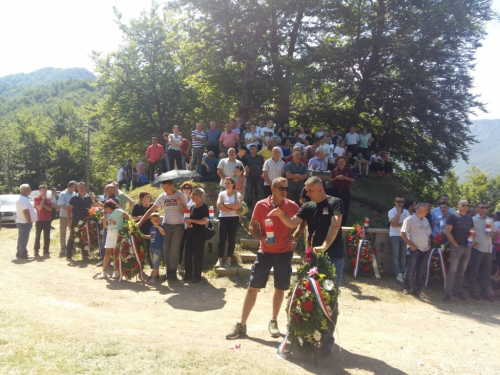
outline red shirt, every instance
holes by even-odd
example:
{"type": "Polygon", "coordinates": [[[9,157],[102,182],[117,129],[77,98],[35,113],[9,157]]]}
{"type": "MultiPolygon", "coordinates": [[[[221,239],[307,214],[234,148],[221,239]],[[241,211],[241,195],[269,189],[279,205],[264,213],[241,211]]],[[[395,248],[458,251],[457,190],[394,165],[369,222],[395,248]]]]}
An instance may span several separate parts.
{"type": "Polygon", "coordinates": [[[152,144],[153,145],[148,146],[146,153],[148,156],[148,162],[154,163],[162,158],[164,151],[163,146],[160,144],[156,144],[156,146],[152,144]]]}
{"type": "MultiPolygon", "coordinates": [[[[293,155],[289,155],[289,156],[285,158],[285,163],[288,163],[293,160],[293,155]]],[[[300,157],[300,161],[307,166],[307,164],[304,158],[300,157]]]]}
{"type": "Polygon", "coordinates": [[[182,155],[186,155],[189,147],[191,144],[187,139],[183,138],[182,143],[180,147],[181,156],[182,155]]]}
{"type": "MultiPolygon", "coordinates": [[[[51,211],[48,210],[44,208],[41,209],[43,210],[39,210],[38,207],[40,205],[42,198],[40,194],[39,196],[35,197],[34,200],[34,204],[37,214],[37,221],[51,221],[51,211]]],[[[53,207],[52,201],[50,197],[46,197],[44,204],[48,206],[53,207]]]]}
{"type": "MultiPolygon", "coordinates": [[[[306,148],[305,155],[305,157],[306,155],[308,160],[312,159],[315,155],[315,154],[317,147],[315,147],[311,145],[306,148]]],[[[305,163],[307,167],[307,163],[304,162],[305,163]]]]}
{"type": "MultiPolygon", "coordinates": [[[[275,243],[273,246],[268,246],[261,241],[259,249],[266,253],[284,253],[292,250],[293,248],[292,242],[287,238],[290,233],[291,229],[284,224],[277,216],[269,217],[273,222],[274,227],[275,243]]],[[[272,203],[269,197],[259,201],[256,204],[251,218],[259,221],[262,236],[266,236],[265,227],[265,220],[269,218],[267,214],[275,208],[272,203]]],[[[298,205],[288,199],[284,199],[284,201],[280,208],[290,218],[294,216],[299,210],[298,205]]]]}
{"type": "MultiPolygon", "coordinates": [[[[346,191],[350,190],[351,183],[347,180],[335,180],[332,186],[333,190],[338,191],[346,191]]],[[[346,167],[345,166],[343,170],[341,170],[337,167],[338,168],[333,169],[331,173],[331,177],[333,178],[339,175],[341,175],[346,176],[346,177],[355,179],[355,176],[351,169],[350,169],[346,167]]]]}
{"type": "Polygon", "coordinates": [[[230,148],[234,148],[236,146],[239,139],[239,135],[234,131],[231,131],[231,134],[226,131],[225,131],[221,134],[220,139],[224,147],[230,148]]]}

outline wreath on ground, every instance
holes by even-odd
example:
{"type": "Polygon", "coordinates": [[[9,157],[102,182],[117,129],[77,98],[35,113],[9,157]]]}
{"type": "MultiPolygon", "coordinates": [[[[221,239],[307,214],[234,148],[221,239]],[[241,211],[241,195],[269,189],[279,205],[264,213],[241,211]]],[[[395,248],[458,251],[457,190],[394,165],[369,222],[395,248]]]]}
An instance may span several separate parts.
{"type": "Polygon", "coordinates": [[[428,280],[443,280],[443,275],[446,275],[448,272],[450,264],[450,244],[447,240],[445,236],[444,237],[441,232],[434,236],[433,236],[431,244],[430,258],[427,263],[425,281],[426,279],[426,285],[428,284],[428,280]],[[443,263],[445,269],[443,273],[442,264],[443,263]],[[429,277],[426,277],[428,273],[429,277]]]}
{"type": "Polygon", "coordinates": [[[144,281],[143,270],[147,260],[148,254],[148,250],[142,233],[139,228],[132,219],[124,220],[124,226],[122,230],[120,230],[116,248],[120,250],[117,263],[120,273],[120,281],[124,276],[129,280],[136,276],[140,277],[141,280],[144,281]]]}
{"type": "Polygon", "coordinates": [[[81,219],[73,229],[74,241],[74,245],[77,251],[91,256],[98,252],[101,244],[103,233],[103,224],[102,222],[103,218],[102,211],[98,210],[94,207],[91,207],[88,211],[88,215],[81,219]]]}
{"type": "Polygon", "coordinates": [[[278,356],[283,358],[287,339],[298,348],[298,351],[305,354],[314,355],[328,340],[335,327],[334,323],[338,314],[338,293],[335,285],[336,275],[335,266],[331,264],[327,252],[317,253],[309,246],[306,250],[306,262],[298,270],[291,287],[288,296],[287,312],[289,321],[288,332],[278,350],[278,356]]]}
{"type": "Polygon", "coordinates": [[[347,256],[349,263],[355,267],[358,254],[359,245],[359,241],[362,240],[361,253],[359,259],[359,270],[361,270],[365,273],[369,273],[373,266],[373,257],[377,254],[372,237],[364,230],[360,223],[355,223],[349,233],[347,241],[348,250],[347,251],[347,256]]]}

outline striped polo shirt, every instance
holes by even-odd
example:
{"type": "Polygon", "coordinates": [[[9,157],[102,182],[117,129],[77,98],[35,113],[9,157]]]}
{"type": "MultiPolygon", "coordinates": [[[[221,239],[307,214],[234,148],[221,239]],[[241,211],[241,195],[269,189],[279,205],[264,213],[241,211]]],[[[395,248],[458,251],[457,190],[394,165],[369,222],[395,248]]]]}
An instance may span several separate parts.
{"type": "MultiPolygon", "coordinates": [[[[268,177],[271,182],[276,178],[278,177],[282,177],[284,172],[285,164],[280,158],[276,163],[272,158],[267,160],[264,164],[263,169],[264,171],[268,171],[268,177]]],[[[269,185],[265,180],[264,183],[265,186],[269,186],[269,185]]]]}
{"type": "MultiPolygon", "coordinates": [[[[202,138],[206,140],[207,135],[206,134],[205,132],[198,132],[196,129],[192,131],[191,136],[194,137],[202,138]]],[[[196,140],[192,139],[192,147],[195,148],[203,147],[204,146],[203,142],[199,141],[194,141],[196,140]]]]}

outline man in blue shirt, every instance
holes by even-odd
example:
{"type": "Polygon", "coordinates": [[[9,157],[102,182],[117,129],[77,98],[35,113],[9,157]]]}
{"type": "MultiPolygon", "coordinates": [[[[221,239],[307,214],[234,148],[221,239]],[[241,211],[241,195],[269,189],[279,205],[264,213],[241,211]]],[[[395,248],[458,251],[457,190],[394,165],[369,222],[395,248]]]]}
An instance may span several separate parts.
{"type": "Polygon", "coordinates": [[[213,151],[209,151],[207,155],[203,159],[202,163],[198,169],[198,174],[200,174],[202,178],[201,177],[200,181],[212,181],[216,178],[217,166],[217,157],[216,159],[213,151]]]}
{"type": "Polygon", "coordinates": [[[220,150],[219,149],[219,142],[222,131],[218,129],[217,130],[217,125],[215,121],[211,121],[210,124],[210,128],[207,132],[207,149],[208,151],[212,151],[215,155],[219,155],[220,150]]]}
{"type": "Polygon", "coordinates": [[[85,182],[79,182],[77,186],[78,186],[78,194],[71,198],[68,204],[67,212],[68,218],[71,217],[71,220],[68,220],[68,227],[70,234],[67,246],[67,254],[66,254],[68,261],[72,261],[72,253],[74,246],[74,233],[73,228],[78,225],[78,221],[82,219],[88,215],[88,210],[93,206],[92,201],[90,196],[86,194],[87,188],[85,182]]]}
{"type": "Polygon", "coordinates": [[[434,225],[439,225],[439,217],[443,215],[440,209],[441,205],[441,203],[447,203],[449,208],[449,212],[450,214],[455,212],[455,210],[449,206],[450,201],[449,200],[449,196],[445,194],[443,194],[440,199],[439,202],[440,202],[438,206],[431,210],[430,214],[431,214],[432,227],[436,226],[434,225]]]}
{"type": "Polygon", "coordinates": [[[437,215],[436,219],[433,219],[432,228],[432,236],[436,236],[439,233],[443,233],[443,235],[445,234],[446,224],[448,218],[453,209],[448,206],[450,205],[446,202],[441,202],[439,206],[437,207],[440,211],[439,210],[439,215],[437,215]]]}
{"type": "Polygon", "coordinates": [[[66,237],[68,222],[71,218],[68,218],[67,212],[68,210],[68,205],[71,198],[76,195],[75,191],[77,187],[77,181],[70,181],[67,186],[65,190],[59,194],[59,198],[57,204],[60,210],[59,212],[60,230],[60,257],[66,256],[66,237]]]}

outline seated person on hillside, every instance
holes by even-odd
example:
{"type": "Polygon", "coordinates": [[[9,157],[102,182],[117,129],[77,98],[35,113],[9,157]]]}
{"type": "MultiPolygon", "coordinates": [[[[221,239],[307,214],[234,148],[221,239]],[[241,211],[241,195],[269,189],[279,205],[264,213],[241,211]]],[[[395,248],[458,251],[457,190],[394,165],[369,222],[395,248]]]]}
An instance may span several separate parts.
{"type": "Polygon", "coordinates": [[[377,150],[377,152],[376,153],[371,155],[369,168],[372,170],[377,172],[379,176],[382,176],[383,166],[384,168],[384,162],[381,156],[381,150],[377,150]]]}
{"type": "Polygon", "coordinates": [[[212,181],[216,179],[217,173],[217,168],[218,162],[214,155],[213,151],[209,151],[207,157],[204,157],[201,164],[198,169],[198,173],[201,177],[200,181],[212,181]]]}
{"type": "Polygon", "coordinates": [[[365,170],[365,177],[369,179],[369,166],[370,162],[364,158],[363,157],[363,152],[358,152],[358,156],[354,157],[353,159],[355,163],[354,166],[354,170],[353,170],[357,175],[362,176],[363,174],[363,170],[365,170]]]}
{"type": "Polygon", "coordinates": [[[353,159],[352,152],[347,152],[345,156],[347,157],[348,161],[346,165],[347,168],[349,168],[355,172],[355,160],[353,159]]]}
{"type": "Polygon", "coordinates": [[[381,155],[382,159],[384,162],[384,172],[386,176],[393,176],[393,159],[389,157],[386,151],[382,151],[381,155]]]}
{"type": "Polygon", "coordinates": [[[141,179],[141,175],[138,174],[136,168],[133,168],[132,177],[132,185],[134,189],[138,187],[140,187],[146,184],[149,180],[148,181],[146,177],[146,182],[144,183],[141,179]]]}

